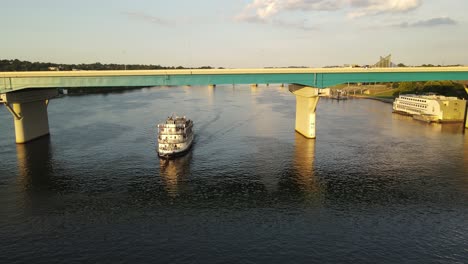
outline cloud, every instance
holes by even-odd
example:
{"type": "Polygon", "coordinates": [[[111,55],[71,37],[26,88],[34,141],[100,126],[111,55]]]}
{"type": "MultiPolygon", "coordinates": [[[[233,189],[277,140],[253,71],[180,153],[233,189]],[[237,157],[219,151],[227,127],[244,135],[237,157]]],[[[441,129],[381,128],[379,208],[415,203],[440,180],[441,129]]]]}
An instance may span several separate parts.
{"type": "Polygon", "coordinates": [[[394,26],[396,27],[404,28],[419,27],[432,27],[448,25],[456,25],[457,23],[458,22],[448,17],[438,17],[440,18],[435,18],[424,20],[422,20],[412,23],[405,22],[397,25],[394,26]]]}
{"type": "Polygon", "coordinates": [[[256,19],[261,20],[266,20],[282,12],[287,11],[333,11],[338,10],[343,7],[343,3],[349,0],[253,0],[253,2],[249,4],[244,8],[243,12],[236,16],[236,19],[240,21],[247,21],[252,20],[252,17],[256,17],[256,19]]]}
{"type": "Polygon", "coordinates": [[[241,22],[265,24],[270,23],[281,27],[285,27],[308,31],[317,29],[316,27],[308,25],[307,20],[298,21],[298,22],[282,20],[274,17],[284,12],[293,11],[335,11],[340,9],[345,0],[253,0],[253,2],[247,5],[243,11],[235,17],[235,20],[241,22]]]}
{"type": "Polygon", "coordinates": [[[351,9],[356,9],[348,13],[348,16],[352,18],[381,14],[388,13],[403,13],[411,11],[418,8],[422,5],[422,0],[348,0],[351,9]]]}
{"type": "Polygon", "coordinates": [[[150,23],[167,26],[168,25],[172,24],[171,22],[164,19],[153,16],[140,12],[122,12],[122,14],[127,16],[128,18],[145,22],[150,23]]]}
{"type": "Polygon", "coordinates": [[[315,12],[326,11],[331,12],[342,11],[346,13],[348,17],[353,18],[388,13],[403,13],[416,9],[422,5],[422,0],[255,0],[246,6],[242,12],[235,17],[236,21],[251,22],[268,21],[273,17],[280,15],[283,13],[298,11],[303,12],[315,12]]]}

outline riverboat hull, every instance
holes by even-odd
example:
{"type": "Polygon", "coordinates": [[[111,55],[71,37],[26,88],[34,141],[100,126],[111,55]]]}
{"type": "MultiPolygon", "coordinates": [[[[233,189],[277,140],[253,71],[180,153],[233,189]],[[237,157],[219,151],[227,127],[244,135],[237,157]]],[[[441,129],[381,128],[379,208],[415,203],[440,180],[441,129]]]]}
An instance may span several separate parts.
{"type": "Polygon", "coordinates": [[[393,103],[393,112],[411,116],[416,120],[430,123],[433,122],[443,123],[448,122],[463,122],[465,114],[466,102],[465,100],[461,100],[456,97],[449,97],[432,94],[427,95],[400,95],[393,103]]]}
{"type": "Polygon", "coordinates": [[[183,148],[176,150],[158,150],[157,152],[159,157],[165,159],[169,159],[182,156],[186,154],[192,148],[193,142],[193,138],[191,141],[187,143],[187,145],[183,148]]]}

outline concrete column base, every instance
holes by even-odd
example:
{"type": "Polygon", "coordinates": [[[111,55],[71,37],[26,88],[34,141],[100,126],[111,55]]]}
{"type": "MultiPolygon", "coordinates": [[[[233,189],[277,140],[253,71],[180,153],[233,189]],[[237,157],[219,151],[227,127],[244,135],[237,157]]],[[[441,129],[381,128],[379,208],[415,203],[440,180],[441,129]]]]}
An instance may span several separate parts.
{"type": "Polygon", "coordinates": [[[49,129],[47,107],[46,101],[34,101],[36,102],[22,103],[13,103],[13,109],[22,119],[14,118],[16,139],[16,143],[24,143],[49,134],[49,129]]]}
{"type": "MultiPolygon", "coordinates": [[[[467,119],[468,113],[468,108],[464,111],[466,111],[465,114],[465,128],[467,128],[468,130],[468,117],[467,119]]],[[[465,89],[468,94],[468,86],[466,85],[465,84],[465,89]]]]}
{"type": "Polygon", "coordinates": [[[58,94],[57,89],[45,89],[41,90],[37,90],[14,92],[1,95],[2,101],[13,115],[15,127],[16,143],[20,144],[25,143],[43,136],[49,135],[49,128],[47,108],[49,99],[54,97],[58,94]]]}
{"type": "Polygon", "coordinates": [[[307,138],[313,139],[316,138],[316,107],[318,103],[319,99],[319,89],[315,88],[298,85],[289,85],[289,89],[296,97],[296,111],[295,130],[307,138]]]}

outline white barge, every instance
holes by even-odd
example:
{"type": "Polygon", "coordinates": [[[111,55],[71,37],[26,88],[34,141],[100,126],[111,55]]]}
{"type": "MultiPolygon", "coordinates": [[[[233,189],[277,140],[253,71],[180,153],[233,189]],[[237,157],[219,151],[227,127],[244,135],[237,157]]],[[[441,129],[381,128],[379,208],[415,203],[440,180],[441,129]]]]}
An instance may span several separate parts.
{"type": "Polygon", "coordinates": [[[160,157],[167,158],[175,157],[184,153],[190,149],[192,145],[194,137],[193,130],[193,121],[184,117],[178,117],[173,115],[167,118],[165,123],[161,124],[158,124],[158,148],[157,152],[160,157]]]}
{"type": "Polygon", "coordinates": [[[463,122],[465,114],[466,104],[466,100],[461,100],[455,97],[449,97],[431,94],[432,95],[413,95],[401,95],[397,98],[395,100],[393,104],[393,112],[412,116],[414,119],[429,122],[463,122]]]}

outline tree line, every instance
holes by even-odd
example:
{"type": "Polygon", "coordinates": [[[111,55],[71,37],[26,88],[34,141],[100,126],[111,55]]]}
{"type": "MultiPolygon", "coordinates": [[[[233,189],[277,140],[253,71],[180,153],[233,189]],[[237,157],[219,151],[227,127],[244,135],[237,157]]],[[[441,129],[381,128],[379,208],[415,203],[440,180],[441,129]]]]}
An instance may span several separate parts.
{"type": "Polygon", "coordinates": [[[400,94],[423,94],[434,93],[439,95],[452,96],[468,99],[467,94],[462,83],[453,81],[429,81],[425,82],[402,82],[394,84],[397,88],[393,94],[394,97],[396,97],[400,94]]]}
{"type": "MultiPolygon", "coordinates": [[[[11,71],[43,71],[58,70],[62,71],[83,70],[147,70],[170,69],[190,69],[182,66],[172,67],[158,65],[128,64],[103,64],[98,62],[89,64],[63,64],[47,62],[37,62],[23,61],[16,59],[10,60],[4,59],[0,61],[0,71],[8,72],[11,71]]],[[[195,69],[213,69],[213,67],[209,66],[202,66],[195,69]]]]}

